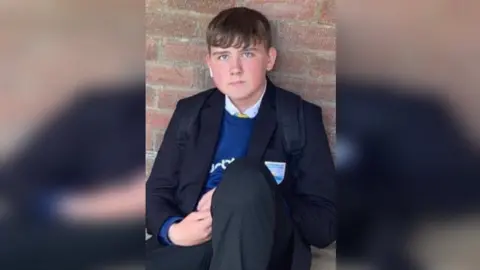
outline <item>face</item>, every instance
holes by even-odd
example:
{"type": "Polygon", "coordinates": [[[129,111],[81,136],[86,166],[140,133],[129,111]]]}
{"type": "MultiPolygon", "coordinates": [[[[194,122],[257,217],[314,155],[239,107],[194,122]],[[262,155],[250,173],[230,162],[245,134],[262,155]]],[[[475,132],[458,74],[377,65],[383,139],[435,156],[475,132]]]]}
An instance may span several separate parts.
{"type": "Polygon", "coordinates": [[[276,51],[273,47],[267,50],[263,44],[259,44],[246,48],[227,48],[211,47],[211,52],[206,56],[206,61],[212,72],[213,80],[217,88],[226,95],[235,100],[243,100],[255,95],[258,91],[262,91],[266,80],[266,72],[271,70],[274,65],[276,57],[276,51]]]}

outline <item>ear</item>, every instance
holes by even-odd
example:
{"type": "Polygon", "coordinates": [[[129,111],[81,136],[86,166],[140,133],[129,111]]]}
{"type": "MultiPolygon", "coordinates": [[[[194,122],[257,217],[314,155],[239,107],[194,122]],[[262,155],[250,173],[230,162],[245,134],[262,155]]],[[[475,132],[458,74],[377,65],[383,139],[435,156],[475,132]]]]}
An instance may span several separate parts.
{"type": "Polygon", "coordinates": [[[270,47],[267,53],[268,53],[267,71],[271,71],[273,69],[276,59],[277,55],[277,51],[274,47],[270,47]]]}
{"type": "Polygon", "coordinates": [[[209,66],[210,66],[211,60],[210,54],[207,52],[207,54],[205,56],[205,63],[209,66]]]}
{"type": "Polygon", "coordinates": [[[213,73],[211,67],[211,58],[209,53],[207,53],[205,57],[205,61],[209,70],[210,77],[213,78],[213,73]]]}

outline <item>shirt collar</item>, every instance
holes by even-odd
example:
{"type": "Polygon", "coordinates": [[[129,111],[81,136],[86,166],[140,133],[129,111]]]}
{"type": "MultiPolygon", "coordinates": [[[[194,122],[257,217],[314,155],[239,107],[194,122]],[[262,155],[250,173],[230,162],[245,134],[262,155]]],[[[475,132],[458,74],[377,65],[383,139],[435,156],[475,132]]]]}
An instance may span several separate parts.
{"type": "MultiPolygon", "coordinates": [[[[249,118],[253,118],[257,115],[260,108],[261,102],[266,91],[266,86],[265,84],[265,88],[259,100],[252,106],[245,110],[243,114],[247,115],[249,118]]],[[[226,95],[225,96],[225,107],[226,111],[232,115],[236,115],[242,112],[234,105],[230,98],[226,95]]]]}

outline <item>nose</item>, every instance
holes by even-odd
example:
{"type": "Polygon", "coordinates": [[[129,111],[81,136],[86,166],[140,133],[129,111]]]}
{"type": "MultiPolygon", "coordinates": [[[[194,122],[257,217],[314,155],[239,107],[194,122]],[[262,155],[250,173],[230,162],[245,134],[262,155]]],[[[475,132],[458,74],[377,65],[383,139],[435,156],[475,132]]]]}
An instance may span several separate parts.
{"type": "Polygon", "coordinates": [[[230,74],[231,76],[240,75],[243,73],[243,69],[242,67],[241,60],[237,57],[233,57],[231,58],[230,67],[230,74]]]}

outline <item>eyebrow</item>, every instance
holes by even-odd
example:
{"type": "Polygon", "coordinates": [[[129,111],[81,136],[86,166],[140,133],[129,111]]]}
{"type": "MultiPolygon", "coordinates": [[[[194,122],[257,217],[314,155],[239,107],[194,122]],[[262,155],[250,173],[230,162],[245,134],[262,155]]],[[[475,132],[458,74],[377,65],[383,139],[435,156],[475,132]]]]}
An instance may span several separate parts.
{"type": "Polygon", "coordinates": [[[231,52],[227,51],[215,51],[217,52],[213,52],[212,55],[223,54],[228,54],[231,52]]]}
{"type": "MultiPolygon", "coordinates": [[[[219,55],[230,54],[230,52],[228,51],[215,51],[217,52],[213,52],[212,55],[219,55]]],[[[258,51],[258,49],[254,47],[248,47],[250,48],[246,48],[241,50],[242,52],[249,51],[258,51]]]]}
{"type": "Polygon", "coordinates": [[[228,51],[215,51],[217,52],[213,52],[212,55],[217,55],[230,54],[230,52],[228,51]]]}

